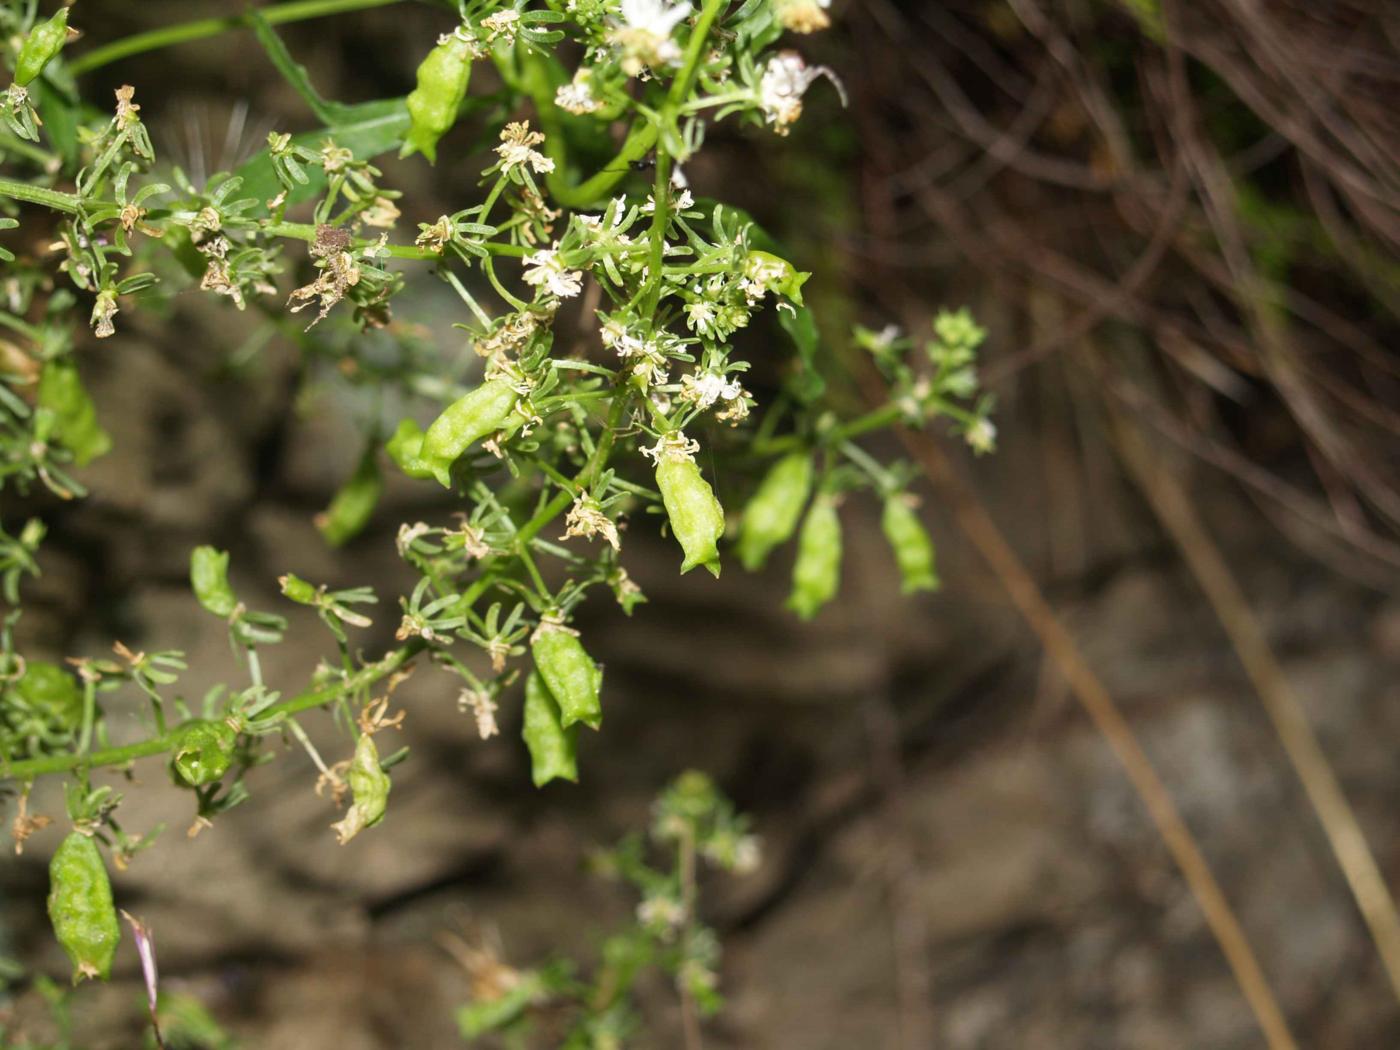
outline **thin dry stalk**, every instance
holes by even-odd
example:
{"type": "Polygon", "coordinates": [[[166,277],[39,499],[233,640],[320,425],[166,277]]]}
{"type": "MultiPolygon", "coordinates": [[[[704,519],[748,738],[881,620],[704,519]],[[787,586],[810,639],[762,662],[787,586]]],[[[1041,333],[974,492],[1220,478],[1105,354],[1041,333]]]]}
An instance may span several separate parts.
{"type": "Polygon", "coordinates": [[[1166,787],[1109,692],[1086,661],[1074,639],[1055,612],[980,500],[960,479],[934,442],[918,433],[901,432],[903,441],[952,509],[961,528],[988,563],[1011,600],[1119,760],[1196,899],[1262,1031],[1271,1050],[1296,1050],[1297,1045],[1240,923],[1166,787]]]}
{"type": "Polygon", "coordinates": [[[1139,429],[1109,401],[1112,431],[1120,456],[1189,567],[1226,632],[1256,692],[1315,811],[1372,936],[1393,989],[1400,998],[1400,915],[1359,823],[1306,716],[1224,556],[1212,540],[1184,488],[1157,459],[1139,429]]]}

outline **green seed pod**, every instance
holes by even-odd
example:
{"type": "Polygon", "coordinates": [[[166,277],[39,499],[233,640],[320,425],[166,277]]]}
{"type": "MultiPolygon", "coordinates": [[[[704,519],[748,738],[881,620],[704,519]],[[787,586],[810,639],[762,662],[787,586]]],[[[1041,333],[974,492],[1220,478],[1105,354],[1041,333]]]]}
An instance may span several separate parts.
{"type": "Polygon", "coordinates": [[[882,529],[892,549],[902,577],[902,592],[908,594],[920,591],[937,589],[939,582],[935,567],[935,553],[932,541],[905,494],[892,494],[885,500],[882,518],[882,529]]]}
{"type": "Polygon", "coordinates": [[[198,720],[188,723],[180,728],[179,742],[174,750],[172,766],[182,780],[192,786],[202,786],[218,781],[230,767],[236,746],[237,734],[227,723],[198,720]]]}
{"type": "Polygon", "coordinates": [[[37,387],[36,402],[39,407],[50,409],[54,415],[53,436],[73,453],[75,464],[82,466],[109,451],[112,443],[110,437],[98,423],[95,406],[82,383],[77,370],[70,362],[54,360],[45,364],[37,387]]]}
{"type": "Polygon", "coordinates": [[[227,579],[229,554],[209,546],[199,546],[192,551],[190,567],[192,588],[200,604],[208,611],[218,616],[230,617],[239,603],[227,579]]]}
{"type": "Polygon", "coordinates": [[[584,649],[574,632],[546,616],[531,638],[531,650],[536,669],[560,707],[562,727],[566,728],[580,722],[594,729],[600,728],[602,714],[599,694],[603,673],[584,649]]]}
{"type": "Polygon", "coordinates": [[[812,457],[806,452],[795,452],[784,457],[770,469],[744,511],[738,545],[738,553],[745,568],[751,571],[761,567],[771,550],[789,539],[795,531],[810,493],[813,473],[812,457]]]}
{"type": "Polygon", "coordinates": [[[279,585],[284,596],[295,602],[305,605],[315,605],[319,597],[318,590],[313,584],[289,573],[279,577],[279,585]]]}
{"type": "Polygon", "coordinates": [[[428,479],[434,476],[432,466],[422,458],[422,451],[424,432],[415,420],[406,417],[398,425],[395,431],[386,444],[386,452],[403,473],[415,479],[428,479]]]}
{"type": "Polygon", "coordinates": [[[718,578],[720,572],[720,561],[717,544],[724,531],[724,511],[709,484],[702,475],[682,435],[675,435],[664,441],[657,455],[656,480],[668,517],[672,531],[683,550],[682,575],[701,564],[718,578]]]}
{"type": "Polygon", "coordinates": [[[50,863],[51,888],[48,898],[48,912],[57,938],[74,965],[74,984],[86,977],[108,978],[120,933],[109,877],[97,846],[92,838],[75,831],[66,836],[50,863]]]}
{"type": "Polygon", "coordinates": [[[315,519],[315,524],[329,545],[339,547],[363,531],[370,519],[383,491],[383,484],[374,449],[371,448],[361,459],[355,472],[336,493],[327,509],[315,519]]]}
{"type": "Polygon", "coordinates": [[[65,5],[47,21],[39,24],[32,29],[22,45],[17,58],[15,70],[15,83],[22,87],[27,85],[39,76],[50,61],[59,54],[68,38],[68,9],[65,5]]]}
{"type": "Polygon", "coordinates": [[[771,288],[799,305],[803,305],[801,289],[811,273],[796,271],[791,263],[771,253],[752,249],[746,257],[745,273],[749,280],[761,288],[771,288]]]}
{"type": "Polygon", "coordinates": [[[834,499],[827,493],[819,493],[811,505],[799,535],[797,556],[793,572],[793,589],[786,605],[801,618],[808,621],[836,595],[839,589],[842,552],[842,533],[834,499]]]}
{"type": "Polygon", "coordinates": [[[471,43],[459,31],[442,37],[437,45],[419,65],[416,76],[418,86],[407,96],[406,103],[412,124],[399,154],[405,158],[415,152],[422,152],[431,163],[435,163],[437,142],[455,123],[459,107],[467,92],[473,56],[471,43]]]}
{"type": "Polygon", "coordinates": [[[361,831],[379,823],[385,814],[391,785],[390,776],[381,768],[377,747],[370,733],[361,733],[347,775],[353,799],[350,809],[342,820],[333,826],[340,844],[345,844],[361,831]]]}
{"type": "Polygon", "coordinates": [[[556,777],[577,783],[578,774],[575,750],[575,731],[562,725],[559,705],[539,672],[535,671],[528,676],[525,687],[524,718],[522,736],[531,756],[533,783],[540,788],[556,777]]]}
{"type": "Polygon", "coordinates": [[[47,724],[61,731],[74,731],[82,722],[84,703],[83,691],[74,676],[60,666],[51,662],[26,660],[24,676],[14,686],[19,698],[30,711],[41,715],[47,724]]]}
{"type": "Polygon", "coordinates": [[[524,419],[513,411],[520,397],[507,379],[496,379],[486,382],[448,406],[430,426],[424,435],[421,456],[443,487],[450,487],[450,467],[472,443],[498,431],[512,428],[524,419]]]}

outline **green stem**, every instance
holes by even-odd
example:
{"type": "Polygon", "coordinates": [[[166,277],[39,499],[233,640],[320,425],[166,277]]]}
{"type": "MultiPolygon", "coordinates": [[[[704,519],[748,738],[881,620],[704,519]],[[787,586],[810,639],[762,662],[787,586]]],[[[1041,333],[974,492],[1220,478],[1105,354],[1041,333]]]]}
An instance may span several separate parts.
{"type": "MultiPolygon", "coordinates": [[[[0,767],[0,779],[29,780],[40,775],[70,771],[74,769],[124,765],[136,759],[162,754],[174,748],[179,740],[180,732],[178,728],[143,741],[84,754],[77,752],[12,762],[0,767]]],[[[288,716],[329,703],[341,695],[365,688],[398,670],[424,648],[425,644],[421,639],[413,639],[343,682],[306,692],[270,707],[262,717],[288,716]]]]}
{"type": "MultiPolygon", "coordinates": [[[[626,407],[626,394],[620,391],[615,393],[606,424],[592,455],[587,463],[575,478],[577,490],[586,490],[593,485],[601,474],[613,449],[615,435],[626,407]]],[[[517,532],[517,541],[522,549],[546,526],[574,501],[574,493],[564,489],[551,500],[529,521],[517,532]]]]}
{"type": "MultiPolygon", "coordinates": [[[[667,150],[660,150],[658,159],[653,197],[654,213],[650,234],[650,256],[648,280],[642,299],[642,313],[654,314],[661,294],[665,239],[670,217],[670,182],[672,158],[667,150]]],[[[670,87],[658,121],[659,127],[668,128],[677,120],[685,98],[693,84],[711,27],[730,0],[706,0],[689,39],[681,67],[670,87]]]]}
{"type": "Polygon", "coordinates": [[[658,137],[658,127],[644,121],[637,121],[632,126],[618,153],[600,170],[578,186],[568,186],[560,169],[547,175],[547,186],[556,203],[571,209],[584,208],[596,203],[608,195],[631,171],[632,162],[641,160],[654,146],[658,137]]]}
{"type": "Polygon", "coordinates": [[[667,96],[665,109],[673,116],[678,113],[685,98],[688,94],[698,73],[700,57],[713,24],[723,9],[728,6],[729,0],[706,0],[687,45],[680,71],[673,82],[667,96]]]}
{"type": "Polygon", "coordinates": [[[649,233],[649,256],[647,285],[642,297],[641,313],[645,316],[654,316],[660,299],[665,253],[665,238],[670,216],[670,185],[671,157],[663,151],[658,158],[653,194],[654,209],[653,220],[649,233]]]}
{"type": "Polygon", "coordinates": [[[903,417],[903,410],[898,404],[890,403],[833,429],[830,436],[834,442],[844,441],[872,431],[886,428],[898,422],[903,417]]]}
{"type": "Polygon", "coordinates": [[[71,214],[78,214],[80,207],[80,199],[76,195],[37,186],[13,179],[0,178],[0,196],[8,197],[15,200],[42,205],[51,209],[71,214]]]}
{"type": "MultiPolygon", "coordinates": [[[[73,60],[68,66],[69,71],[76,76],[134,55],[220,34],[226,31],[248,27],[248,16],[240,15],[203,19],[167,26],[130,36],[95,49],[73,60]]],[[[311,19],[328,15],[383,6],[400,2],[400,0],[296,0],[260,9],[261,16],[270,24],[275,25],[311,19]]]]}
{"type": "MultiPolygon", "coordinates": [[[[262,223],[256,228],[267,235],[291,238],[311,243],[316,240],[318,227],[313,223],[262,223]]],[[[384,249],[393,258],[435,260],[442,258],[441,253],[414,245],[398,244],[385,244],[384,249]]],[[[528,253],[523,246],[500,242],[481,242],[480,246],[492,255],[522,257],[528,253]]],[[[374,239],[360,239],[352,242],[352,247],[358,250],[376,246],[379,242],[374,239]]],[[[4,186],[0,185],[0,196],[6,192],[4,186]]]]}

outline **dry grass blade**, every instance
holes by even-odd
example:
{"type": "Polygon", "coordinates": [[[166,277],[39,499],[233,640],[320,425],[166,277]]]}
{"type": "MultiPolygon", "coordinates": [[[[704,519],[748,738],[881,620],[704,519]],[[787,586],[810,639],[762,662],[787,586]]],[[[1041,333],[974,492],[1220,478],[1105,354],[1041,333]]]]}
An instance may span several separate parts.
{"type": "Polygon", "coordinates": [[[979,499],[960,480],[935,443],[919,433],[905,432],[900,437],[955,513],[959,525],[986,561],[1066,682],[1124,768],[1199,905],[1272,1050],[1289,1050],[1297,1045],[1241,925],[1170,794],[1109,692],[1084,658],[1078,646],[979,499]]]}
{"type": "Polygon", "coordinates": [[[1400,998],[1400,915],[1355,815],[1244,594],[1222,554],[1212,540],[1182,485],[1160,465],[1138,428],[1109,401],[1114,441],[1126,466],[1185,559],[1224,628],[1271,721],[1313,807],[1374,940],[1392,986],[1400,998]]]}

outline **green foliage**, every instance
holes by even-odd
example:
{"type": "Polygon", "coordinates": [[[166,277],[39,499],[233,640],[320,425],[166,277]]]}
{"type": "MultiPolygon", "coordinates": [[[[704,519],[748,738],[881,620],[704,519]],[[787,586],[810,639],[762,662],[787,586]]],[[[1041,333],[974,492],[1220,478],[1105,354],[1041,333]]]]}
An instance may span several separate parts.
{"type": "MultiPolygon", "coordinates": [[[[78,498],[86,491],[75,475],[112,446],[75,362],[90,340],[113,337],[125,315],[195,287],[267,318],[252,348],[286,330],[286,314],[313,312],[300,346],[310,384],[336,384],[354,402],[365,451],[315,524],[333,547],[366,533],[373,522],[387,466],[450,491],[461,509],[447,522],[402,522],[395,545],[406,566],[395,646],[375,657],[355,641],[378,597],[364,586],[335,590],[289,573],[279,579],[285,600],[314,611],[335,650],[287,692],[264,679],[262,653],[285,637],[287,619],[243,604],[229,582],[229,553],[199,545],[190,556],[194,601],[223,622],[243,670],[191,707],[179,691],[183,654],[125,647],[61,664],[28,658],[12,646],[22,580],[40,571],[41,520],[0,536],[0,582],[12,609],[1,634],[0,774],[20,791],[41,774],[70,775],[70,815],[83,833],[61,848],[60,892],[54,920],[77,963],[104,974],[111,961],[110,892],[95,841],[124,863],[156,834],[128,835],[115,819],[121,796],[89,781],[94,770],[163,755],[201,827],[250,797],[245,775],[287,739],[305,748],[345,815],[333,826],[343,843],[385,819],[392,767],[409,754],[380,755],[375,736],[404,717],[387,711],[394,686],[417,660],[452,680],[483,738],[495,736],[500,705],[524,702],[523,739],[536,785],[580,779],[575,726],[601,726],[603,672],[573,625],[579,606],[600,591],[631,613],[644,599],[624,565],[624,537],[661,520],[682,551],[681,573],[702,565],[717,577],[727,553],[724,500],[747,501],[737,542],[740,561],[754,569],[798,530],[792,609],[808,619],[839,595],[841,536],[836,504],[865,492],[879,499],[906,591],[934,586],[933,545],[904,499],[912,468],[878,461],[863,443],[881,429],[944,422],[980,452],[994,445],[989,401],[978,398],[974,357],[986,333],[964,311],[940,314],[923,348],[893,328],[855,333],[889,387],[883,401],[854,411],[823,370],[832,357],[808,305],[808,275],[739,208],[692,194],[683,171],[721,120],[758,135],[788,133],[819,79],[843,92],[834,71],[806,63],[786,33],[820,30],[830,21],[824,0],[660,2],[469,0],[452,32],[425,42],[411,94],[350,105],[324,98],[278,35],[277,23],[394,2],[326,0],[158,29],[69,58],[63,12],[36,26],[33,2],[9,0],[0,6],[15,82],[0,102],[6,135],[0,230],[41,233],[57,249],[37,258],[10,240],[0,344],[0,484],[78,498]],[[120,57],[239,27],[249,29],[320,128],[300,134],[274,130],[253,159],[197,183],[177,168],[157,182],[155,150],[132,85],[118,86],[110,114],[86,104],[76,75],[120,57]],[[460,157],[490,149],[493,159],[453,211],[404,234],[398,201],[375,160],[389,153],[433,159],[450,148],[460,157]],[[409,282],[440,277],[460,302],[461,345],[441,346],[393,318],[397,296],[409,282]],[[346,759],[323,760],[300,720],[320,708],[336,714],[346,759]],[[782,387],[762,402],[747,386],[751,350],[772,361],[782,387]],[[104,715],[127,699],[142,730],[113,744],[104,715]],[[595,338],[559,337],[555,320],[581,302],[595,338]],[[502,85],[493,95],[468,92],[488,79],[502,85]],[[477,62],[494,68],[495,78],[472,77],[477,62]]],[[[608,863],[644,895],[637,926],[608,940],[598,983],[588,987],[563,966],[543,968],[463,1011],[463,1032],[509,1029],[561,998],[580,1011],[569,1046],[606,1045],[631,1031],[630,986],[644,969],[660,967],[697,1012],[716,1009],[717,940],[694,919],[695,856],[736,868],[752,862],[752,840],[707,779],[688,773],[661,800],[653,840],[674,854],[672,868],[650,867],[640,839],[622,844],[608,863]]]]}
{"type": "Polygon", "coordinates": [[[724,1006],[719,987],[720,944],[715,932],[699,921],[700,862],[743,876],[759,866],[759,842],[749,831],[749,823],[702,773],[690,770],[677,778],[656,800],[649,837],[631,833],[613,849],[595,854],[591,865],[598,875],[627,884],[639,897],[632,921],[603,939],[598,962],[585,977],[575,961],[557,958],[531,969],[515,969],[486,948],[469,953],[474,998],[456,1015],[461,1033],[469,1041],[496,1032],[521,1041],[542,1030],[563,1031],[556,1045],[579,1050],[626,1045],[642,1025],[635,993],[652,973],[662,974],[674,988],[684,1011],[710,1017],[724,1006]]]}

